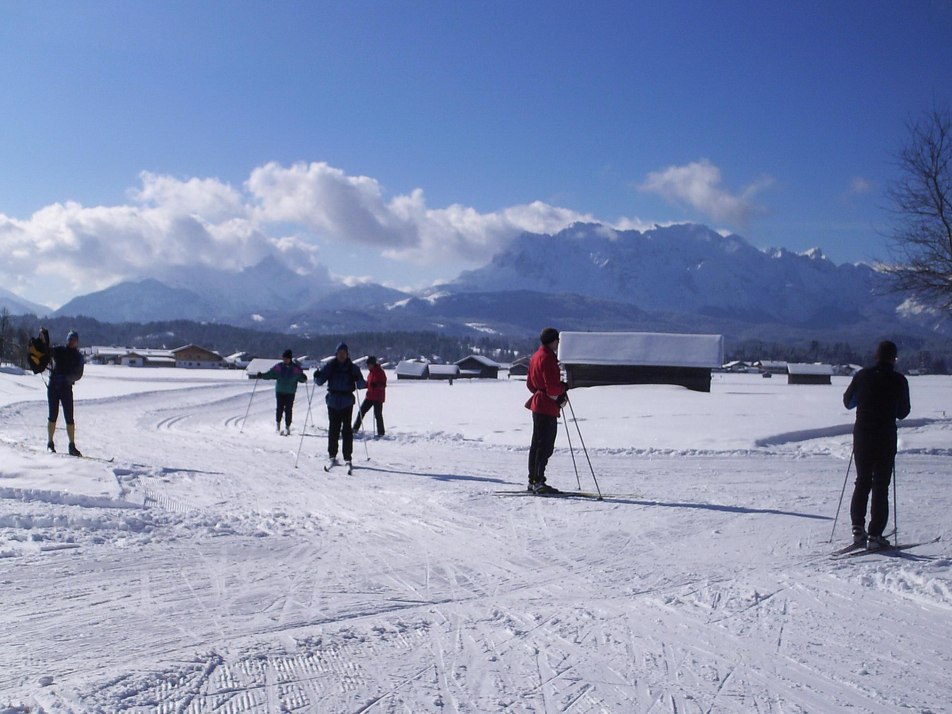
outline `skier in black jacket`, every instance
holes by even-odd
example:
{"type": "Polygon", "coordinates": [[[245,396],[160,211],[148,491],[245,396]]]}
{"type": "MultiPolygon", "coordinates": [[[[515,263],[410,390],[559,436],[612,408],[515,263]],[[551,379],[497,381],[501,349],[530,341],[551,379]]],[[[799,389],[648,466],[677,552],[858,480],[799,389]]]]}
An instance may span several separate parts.
{"type": "Polygon", "coordinates": [[[862,369],[855,375],[843,396],[843,402],[847,409],[857,408],[853,434],[853,449],[856,468],[856,478],[850,509],[854,543],[866,542],[867,548],[876,549],[890,546],[888,540],[883,537],[889,514],[888,490],[892,476],[897,448],[897,432],[896,419],[904,419],[911,410],[908,383],[905,377],[894,369],[899,352],[892,341],[883,341],[877,347],[874,366],[862,369]],[[867,507],[871,494],[870,515],[868,533],[864,527],[867,507]]]}
{"type": "Polygon", "coordinates": [[[73,384],[82,378],[84,370],[84,358],[78,348],[79,337],[77,332],[71,330],[67,336],[66,346],[58,345],[51,348],[52,367],[48,387],[48,403],[49,407],[48,428],[48,440],[47,449],[55,453],[54,436],[60,403],[62,405],[69,442],[69,455],[82,456],[75,444],[75,429],[73,407],[73,384]]]}

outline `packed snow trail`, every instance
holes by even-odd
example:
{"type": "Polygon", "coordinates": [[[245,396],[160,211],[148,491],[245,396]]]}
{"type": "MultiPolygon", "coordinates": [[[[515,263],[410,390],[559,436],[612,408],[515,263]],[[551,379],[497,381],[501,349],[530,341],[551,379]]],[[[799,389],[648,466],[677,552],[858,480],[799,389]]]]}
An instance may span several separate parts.
{"type": "MultiPolygon", "coordinates": [[[[358,711],[690,712],[945,711],[952,682],[952,581],[949,556],[947,458],[938,445],[950,432],[940,417],[911,436],[921,453],[900,456],[900,526],[909,540],[940,534],[942,541],[917,549],[915,558],[830,559],[828,537],[848,454],[848,437],[825,435],[814,441],[712,451],[709,434],[683,422],[684,394],[666,389],[636,391],[638,409],[651,399],[671,430],[684,429],[682,451],[651,451],[628,426],[639,418],[606,389],[573,396],[604,493],[633,495],[606,501],[495,497],[495,491],[524,489],[526,418],[523,384],[456,384],[451,394],[470,408],[442,412],[447,386],[396,384],[388,403],[393,438],[368,443],[370,462],[349,478],[342,469],[324,473],[325,433],[308,430],[297,470],[295,445],[273,433],[271,400],[255,399],[243,434],[239,434],[251,386],[226,375],[167,387],[145,384],[77,404],[78,429],[90,447],[116,456],[115,464],[63,459],[33,449],[45,407],[39,399],[0,407],[0,579],[1,585],[0,704],[63,711],[193,712],[358,711]]],[[[702,410],[744,413],[750,401],[731,406],[731,392],[763,388],[731,381],[693,403],[702,410]]],[[[753,418],[750,440],[802,430],[795,418],[771,413],[753,418]]],[[[560,489],[576,485],[566,445],[561,440],[548,477],[560,489]]],[[[829,388],[798,393],[808,402],[836,396],[829,388]]],[[[111,370],[101,368],[102,389],[116,389],[111,370]]]]}

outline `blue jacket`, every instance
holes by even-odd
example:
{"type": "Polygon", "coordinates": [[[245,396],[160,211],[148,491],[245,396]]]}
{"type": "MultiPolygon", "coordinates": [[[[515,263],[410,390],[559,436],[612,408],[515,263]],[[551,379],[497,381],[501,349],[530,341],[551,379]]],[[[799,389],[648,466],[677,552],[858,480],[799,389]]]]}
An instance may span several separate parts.
{"type": "Polygon", "coordinates": [[[315,373],[315,384],[320,385],[327,384],[328,388],[325,402],[329,409],[342,410],[353,406],[356,402],[354,392],[356,388],[364,389],[367,385],[359,369],[349,358],[343,364],[335,358],[326,364],[315,373]]]}
{"type": "Polygon", "coordinates": [[[57,387],[70,386],[82,378],[84,371],[84,358],[79,349],[66,346],[54,346],[51,351],[53,365],[50,377],[49,385],[57,387]]]}

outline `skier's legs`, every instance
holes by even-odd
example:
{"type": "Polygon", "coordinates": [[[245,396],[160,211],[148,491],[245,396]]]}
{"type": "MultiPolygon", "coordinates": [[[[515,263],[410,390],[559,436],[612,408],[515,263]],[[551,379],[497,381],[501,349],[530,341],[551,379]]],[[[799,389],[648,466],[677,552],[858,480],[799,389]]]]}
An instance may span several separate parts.
{"type": "Polygon", "coordinates": [[[851,523],[854,530],[861,529],[865,531],[866,515],[870,491],[872,486],[873,464],[872,456],[869,452],[869,444],[857,433],[854,437],[854,461],[856,469],[856,478],[854,484],[854,489],[850,504],[850,511],[851,523]]]}
{"type": "Polygon", "coordinates": [[[377,436],[385,436],[385,430],[383,416],[383,402],[373,402],[374,416],[376,424],[377,436]]]}
{"type": "Polygon", "coordinates": [[[284,416],[286,428],[289,430],[293,417],[293,406],[295,398],[295,394],[291,393],[285,395],[284,416]]]}
{"type": "Polygon", "coordinates": [[[895,446],[885,441],[875,456],[872,471],[869,527],[868,532],[870,536],[882,536],[888,521],[889,511],[889,487],[891,482],[895,456],[895,446]]]}
{"type": "Polygon", "coordinates": [[[281,420],[284,409],[284,406],[281,393],[275,392],[276,407],[275,418],[276,424],[280,425],[281,420]]]}
{"type": "Polygon", "coordinates": [[[65,423],[69,426],[74,424],[74,408],[72,386],[68,384],[60,389],[60,400],[62,404],[65,423]]]}
{"type": "Polygon", "coordinates": [[[556,417],[533,412],[533,431],[529,454],[529,484],[544,482],[547,463],[553,452],[557,433],[558,419],[556,417]]]}
{"type": "Polygon", "coordinates": [[[59,405],[60,399],[56,388],[52,383],[48,385],[48,421],[55,425],[58,419],[59,411],[59,405]]]}
{"type": "Polygon", "coordinates": [[[361,427],[363,418],[369,409],[370,408],[370,404],[369,400],[365,398],[358,409],[356,418],[353,423],[353,431],[358,431],[361,427]]]}
{"type": "MultiPolygon", "coordinates": [[[[343,424],[341,420],[342,412],[334,408],[328,407],[328,417],[329,421],[328,436],[328,454],[331,459],[336,458],[338,453],[340,436],[343,424]]],[[[348,421],[348,427],[350,426],[348,421]]]]}
{"type": "Polygon", "coordinates": [[[341,418],[341,424],[343,432],[343,457],[345,461],[351,461],[353,446],[353,433],[351,421],[353,412],[353,407],[351,406],[344,409],[340,410],[341,418]]]}

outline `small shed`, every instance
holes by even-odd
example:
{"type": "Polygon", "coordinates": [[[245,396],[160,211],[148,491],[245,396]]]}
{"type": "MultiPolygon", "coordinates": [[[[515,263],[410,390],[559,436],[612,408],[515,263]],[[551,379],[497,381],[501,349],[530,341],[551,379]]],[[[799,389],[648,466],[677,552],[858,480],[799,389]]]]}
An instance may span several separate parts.
{"type": "Polygon", "coordinates": [[[670,384],[679,385],[695,391],[710,392],[711,371],[722,366],[724,359],[724,341],[721,335],[620,332],[616,333],[598,332],[561,332],[558,355],[570,387],[604,386],[618,384],[670,384]]]}
{"type": "Polygon", "coordinates": [[[828,364],[810,363],[788,363],[788,384],[811,385],[830,385],[833,372],[832,365],[828,364]]]}
{"type": "Polygon", "coordinates": [[[451,380],[460,378],[461,374],[459,366],[455,364],[442,365],[430,364],[428,371],[430,380],[451,380]]]}
{"type": "Polygon", "coordinates": [[[498,363],[486,357],[479,355],[471,355],[459,360],[455,363],[459,368],[461,377],[474,378],[478,378],[497,379],[500,366],[498,363]]]}
{"type": "Polygon", "coordinates": [[[528,375],[528,369],[531,358],[531,356],[526,355],[518,359],[511,364],[508,373],[510,377],[514,376],[518,376],[520,377],[528,375]]]}
{"type": "Polygon", "coordinates": [[[429,373],[429,363],[413,360],[405,360],[399,362],[396,368],[396,375],[398,380],[424,380],[428,379],[429,373]]]}

